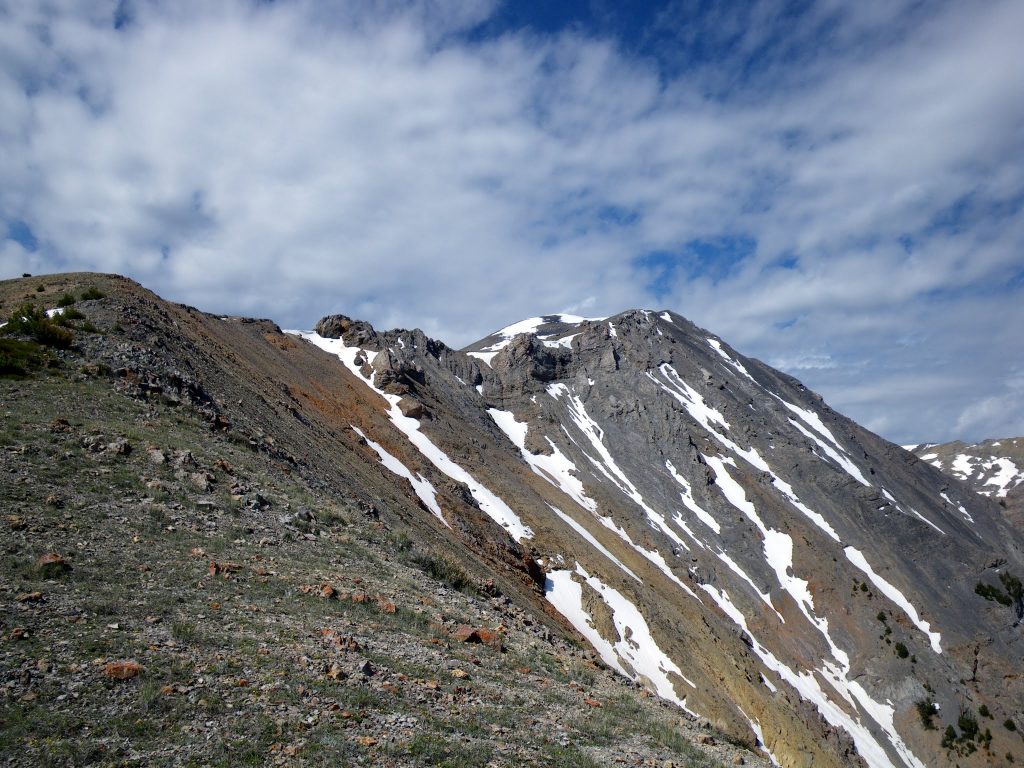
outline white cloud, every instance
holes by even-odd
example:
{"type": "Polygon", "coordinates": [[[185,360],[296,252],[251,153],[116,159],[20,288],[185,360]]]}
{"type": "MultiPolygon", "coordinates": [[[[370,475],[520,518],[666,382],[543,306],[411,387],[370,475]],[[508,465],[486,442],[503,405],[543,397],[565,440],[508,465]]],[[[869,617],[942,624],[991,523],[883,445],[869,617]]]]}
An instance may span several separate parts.
{"type": "MultiPolygon", "coordinates": [[[[757,357],[786,363],[840,408],[900,442],[985,435],[984,402],[1003,397],[1007,360],[1020,359],[1024,344],[1011,330],[1024,326],[1019,273],[1024,267],[1024,140],[1020,78],[1024,57],[1015,35],[1024,23],[1024,7],[1010,0],[977,6],[938,4],[924,13],[914,3],[820,3],[780,40],[779,5],[767,2],[705,20],[740,56],[758,54],[763,64],[737,80],[738,60],[665,74],[651,60],[629,58],[612,42],[569,32],[553,39],[514,33],[471,41],[458,34],[487,19],[494,2],[278,3],[253,6],[241,1],[133,4],[130,25],[113,29],[114,3],[0,2],[0,221],[26,222],[40,242],[34,254],[7,240],[0,251],[2,276],[59,269],[97,269],[127,273],[167,296],[217,311],[271,315],[285,325],[312,325],[320,314],[341,311],[387,326],[419,326],[457,346],[523,317],[579,305],[595,316],[634,306],[670,306],[757,357]],[[756,252],[716,278],[681,268],[655,292],[635,257],[729,234],[755,239],[756,252]],[[958,368],[956,392],[935,384],[949,366],[958,368]],[[854,393],[852,382],[873,381],[872,397],[854,393]],[[823,24],[832,30],[828,48],[819,41],[823,24]]],[[[680,6],[668,5],[661,22],[678,33],[680,6]]]]}

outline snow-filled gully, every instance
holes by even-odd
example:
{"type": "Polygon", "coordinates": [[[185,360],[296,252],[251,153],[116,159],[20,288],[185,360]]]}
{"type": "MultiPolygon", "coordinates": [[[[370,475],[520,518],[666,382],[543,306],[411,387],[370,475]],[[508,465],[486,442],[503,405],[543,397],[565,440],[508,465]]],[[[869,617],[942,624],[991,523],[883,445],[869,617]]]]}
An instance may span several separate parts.
{"type": "MultiPolygon", "coordinates": [[[[768,527],[727,468],[737,466],[733,457],[704,455],[726,500],[754,524],[762,535],[765,561],[806,619],[824,638],[833,656],[814,669],[795,671],[770,652],[749,630],[746,619],[724,589],[701,583],[700,588],[751,640],[751,647],[763,664],[815,705],[827,722],[850,733],[860,753],[871,768],[893,767],[893,754],[909,768],[925,768],[895,730],[893,704],[875,701],[851,675],[849,656],[830,637],[827,619],[817,617],[808,583],[793,573],[793,540],[788,534],[768,527]],[[881,741],[865,723],[865,717],[886,736],[881,741]]],[[[677,690],[678,684],[694,685],[656,643],[642,614],[624,595],[585,570],[578,562],[573,570],[554,570],[547,575],[546,597],[600,653],[605,662],[629,678],[645,680],[661,696],[690,712],[677,690]],[[584,606],[582,582],[590,586],[610,610],[618,639],[614,642],[601,636],[584,606]]],[[[782,621],[769,596],[764,594],[725,551],[698,538],[678,512],[671,523],[650,507],[605,446],[603,430],[588,414],[581,400],[565,384],[552,384],[547,393],[565,405],[582,443],[563,425],[563,431],[599,473],[644,511],[649,523],[681,547],[690,550],[691,544],[711,552],[757,594],[782,621]]],[[[354,362],[361,354],[372,362],[375,353],[345,346],[342,341],[302,332],[298,334],[338,358],[356,376],[387,402],[389,419],[438,470],[468,486],[481,509],[518,539],[534,535],[509,506],[454,462],[421,431],[419,422],[400,413],[398,396],[381,392],[354,362]]],[[[532,455],[525,448],[527,425],[517,421],[512,413],[491,409],[489,415],[517,448],[531,470],[566,495],[699,602],[701,598],[674,574],[660,553],[639,547],[611,518],[598,514],[596,502],[586,494],[576,466],[549,439],[551,455],[532,455]]],[[[724,434],[731,427],[719,411],[712,408],[666,363],[650,379],[684,406],[687,412],[731,453],[771,476],[773,485],[783,498],[833,541],[840,542],[839,535],[823,517],[801,503],[790,485],[777,476],[754,448],[742,449],[724,434]]],[[[869,484],[817,415],[779,399],[796,417],[790,421],[836,463],[864,485],[869,484]]],[[[863,553],[847,545],[845,556],[929,638],[933,652],[941,653],[940,637],[896,587],[874,572],[863,553]]],[[[388,469],[409,480],[422,503],[443,521],[432,485],[370,439],[366,441],[388,469]]],[[[679,488],[682,504],[715,535],[721,534],[721,524],[695,502],[690,486],[669,461],[665,467],[679,488]]],[[[552,505],[554,514],[625,574],[639,581],[639,577],[572,517],[552,505]]],[[[710,345],[742,376],[750,374],[709,338],[710,345]]],[[[759,722],[749,721],[763,744],[759,722]]]]}
{"type": "Polygon", "coordinates": [[[596,649],[604,662],[623,675],[633,680],[643,680],[653,687],[657,694],[695,716],[695,712],[687,708],[684,697],[677,694],[675,678],[695,689],[695,685],[657,644],[646,621],[638,609],[620,592],[591,575],[577,562],[575,570],[555,570],[548,573],[545,589],[545,597],[596,649]],[[613,642],[601,636],[584,606],[582,584],[573,578],[573,574],[593,589],[610,610],[618,639],[613,642]]]}
{"type": "Polygon", "coordinates": [[[338,357],[349,370],[389,404],[388,416],[394,426],[401,431],[420,452],[426,458],[439,470],[456,481],[465,483],[482,510],[497,523],[505,528],[515,540],[533,538],[533,532],[508,505],[449,457],[421,431],[419,421],[403,414],[398,406],[401,397],[385,393],[376,387],[371,377],[364,376],[354,359],[363,354],[371,364],[377,353],[346,346],[341,339],[330,339],[311,332],[298,332],[298,335],[324,350],[338,357]]]}
{"type": "MultiPolygon", "coordinates": [[[[819,677],[856,712],[863,712],[885,733],[886,739],[905,765],[916,768],[924,766],[906,746],[893,725],[894,707],[875,701],[851,675],[849,655],[839,647],[829,633],[827,619],[817,616],[807,582],[793,573],[793,540],[789,535],[767,527],[726,466],[736,466],[735,458],[704,455],[705,461],[715,473],[717,486],[729,502],[754,524],[764,539],[765,561],[775,573],[780,585],[792,598],[808,622],[817,629],[829,646],[833,660],[824,662],[815,671],[795,673],[755,639],[754,650],[765,665],[775,671],[806,699],[814,703],[827,721],[848,731],[854,739],[859,751],[873,768],[893,765],[888,752],[861,720],[834,702],[819,681],[819,677]]],[[[657,376],[648,372],[648,378],[673,398],[728,451],[745,460],[757,470],[768,473],[776,490],[797,510],[833,541],[840,543],[839,534],[822,516],[802,503],[791,486],[780,478],[754,448],[742,449],[722,432],[729,430],[729,424],[721,413],[706,404],[697,392],[682,379],[670,364],[661,364],[657,376]]],[[[869,484],[816,414],[778,399],[804,423],[790,419],[794,425],[859,482],[869,484]]],[[[934,651],[941,654],[939,633],[933,633],[902,593],[875,573],[858,551],[849,546],[845,551],[850,562],[864,572],[880,591],[896,604],[928,638],[934,651]]],[[[725,592],[705,584],[700,587],[711,596],[726,615],[750,635],[745,618],[725,592]]],[[[764,600],[764,596],[735,563],[720,552],[718,557],[764,600]]],[[[718,345],[709,340],[711,346],[736,367],[738,363],[728,358],[718,345]]],[[[689,485],[682,481],[684,502],[688,507],[689,485]]],[[[668,469],[677,482],[681,479],[670,464],[668,469]]],[[[697,517],[714,529],[720,524],[697,517]]]]}

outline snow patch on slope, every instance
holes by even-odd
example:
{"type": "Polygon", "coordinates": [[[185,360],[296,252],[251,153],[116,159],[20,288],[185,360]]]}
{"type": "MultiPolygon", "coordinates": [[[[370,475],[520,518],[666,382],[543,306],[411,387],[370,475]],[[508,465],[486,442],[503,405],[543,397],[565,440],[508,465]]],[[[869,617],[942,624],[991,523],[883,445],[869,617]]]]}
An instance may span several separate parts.
{"type": "Polygon", "coordinates": [[[369,438],[358,428],[352,425],[352,429],[377,453],[383,465],[392,472],[408,480],[419,498],[436,517],[449,528],[452,527],[443,516],[439,505],[436,499],[436,491],[432,484],[417,473],[415,475],[396,457],[391,454],[379,444],[369,438]]]}
{"type": "Polygon", "coordinates": [[[640,578],[597,540],[590,532],[577,522],[559,509],[549,504],[549,508],[566,524],[582,537],[596,549],[607,558],[613,562],[622,570],[637,581],[643,583],[640,578]]]}
{"type": "Polygon", "coordinates": [[[940,633],[931,631],[929,623],[922,620],[914,607],[900,590],[875,572],[862,552],[851,546],[848,546],[843,550],[850,562],[863,572],[877,589],[894,603],[899,606],[914,625],[929,638],[931,647],[936,654],[942,654],[940,633]]]}
{"type": "Polygon", "coordinates": [[[467,471],[451,459],[421,431],[419,421],[403,414],[398,406],[400,396],[385,393],[374,385],[372,378],[364,376],[354,359],[363,354],[371,364],[377,353],[345,346],[343,340],[326,338],[314,332],[299,332],[298,335],[324,350],[338,357],[349,370],[389,404],[388,415],[393,425],[400,430],[421,453],[442,472],[458,482],[465,483],[482,511],[507,530],[514,539],[533,538],[533,532],[504,501],[478,481],[467,471]]]}
{"type": "Polygon", "coordinates": [[[550,439],[546,439],[552,450],[552,455],[533,454],[524,447],[528,428],[527,422],[518,422],[511,412],[492,408],[487,411],[496,424],[519,450],[523,458],[534,472],[558,488],[582,507],[593,513],[597,510],[597,503],[586,494],[575,464],[558,449],[550,439]]]}
{"type": "Polygon", "coordinates": [[[694,683],[685,677],[681,669],[659,647],[651,634],[649,626],[639,610],[621,593],[590,575],[577,562],[575,574],[593,589],[612,612],[612,618],[618,638],[614,643],[601,636],[584,606],[582,585],[573,579],[573,571],[558,570],[548,573],[545,588],[545,597],[598,651],[604,661],[623,675],[633,680],[643,680],[653,688],[661,698],[670,701],[691,714],[697,715],[686,707],[685,698],[677,695],[674,678],[695,688],[694,683]]]}

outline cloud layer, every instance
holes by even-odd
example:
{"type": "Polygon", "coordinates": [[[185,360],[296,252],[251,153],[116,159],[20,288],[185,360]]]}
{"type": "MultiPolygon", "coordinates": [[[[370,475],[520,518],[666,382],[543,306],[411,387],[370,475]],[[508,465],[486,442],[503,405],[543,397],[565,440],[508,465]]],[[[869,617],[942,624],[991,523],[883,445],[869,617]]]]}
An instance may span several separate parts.
{"type": "Polygon", "coordinates": [[[485,1],[357,4],[213,2],[20,3],[0,1],[0,217],[10,236],[0,243],[0,275],[86,269],[127,273],[166,296],[216,311],[272,316],[284,325],[309,327],[322,314],[339,311],[385,326],[417,326],[457,347],[522,317],[569,308],[597,316],[636,306],[670,307],[719,334],[741,351],[785,368],[860,422],[901,443],[1024,434],[1024,333],[1024,97],[1021,3],[820,2],[796,15],[782,2],[762,2],[698,14],[685,3],[666,3],[651,22],[628,37],[575,24],[553,33],[500,25],[502,7],[485,1]]]}

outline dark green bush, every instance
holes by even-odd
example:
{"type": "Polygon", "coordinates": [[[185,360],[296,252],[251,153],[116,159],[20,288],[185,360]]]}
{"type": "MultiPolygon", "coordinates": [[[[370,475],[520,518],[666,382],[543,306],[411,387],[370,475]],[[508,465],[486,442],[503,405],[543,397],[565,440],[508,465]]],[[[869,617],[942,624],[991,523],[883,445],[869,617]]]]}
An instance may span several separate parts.
{"type": "Polygon", "coordinates": [[[82,300],[96,300],[105,298],[105,294],[94,287],[90,287],[82,293],[82,300]]]}
{"type": "Polygon", "coordinates": [[[935,728],[933,721],[934,715],[936,714],[935,703],[929,699],[923,699],[915,702],[915,706],[923,727],[927,730],[934,730],[935,728]]]}
{"type": "Polygon", "coordinates": [[[30,337],[44,346],[59,348],[69,348],[73,341],[73,334],[68,330],[61,327],[51,319],[40,309],[29,303],[25,303],[18,307],[10,317],[7,324],[0,331],[7,335],[18,335],[30,337]]]}
{"type": "Polygon", "coordinates": [[[986,704],[982,704],[979,708],[978,712],[980,716],[985,717],[991,719],[992,716],[986,704]]]}
{"type": "Polygon", "coordinates": [[[68,307],[74,304],[77,300],[73,294],[65,292],[60,298],[57,303],[57,307],[68,307]]]}
{"type": "Polygon", "coordinates": [[[6,338],[0,338],[0,376],[7,377],[18,377],[27,375],[29,371],[41,366],[44,359],[37,344],[30,342],[6,338]]]}
{"type": "Polygon", "coordinates": [[[1004,572],[1000,574],[1000,579],[1008,595],[1012,600],[1021,601],[1024,597],[1024,585],[1019,578],[1008,572],[1004,572]]]}
{"type": "Polygon", "coordinates": [[[450,557],[414,551],[409,559],[428,575],[437,580],[446,584],[459,591],[470,591],[474,583],[457,562],[450,557]]]}
{"type": "Polygon", "coordinates": [[[1008,718],[1003,723],[1005,729],[1012,731],[1016,731],[1017,727],[1015,723],[1012,719],[1008,718]]]}
{"type": "Polygon", "coordinates": [[[69,325],[71,321],[84,319],[85,315],[80,311],[73,307],[68,307],[54,317],[54,321],[58,324],[64,326],[69,325]]]}
{"type": "Polygon", "coordinates": [[[961,731],[961,740],[968,741],[972,741],[979,735],[979,728],[977,720],[974,714],[969,709],[962,710],[958,718],[957,724],[961,731]]]}
{"type": "Polygon", "coordinates": [[[899,658],[907,658],[909,655],[909,651],[907,647],[901,642],[897,642],[895,645],[895,652],[899,658]]]}
{"type": "Polygon", "coordinates": [[[1013,599],[1008,595],[1003,593],[997,586],[985,584],[978,582],[975,588],[975,593],[981,596],[988,601],[994,601],[1007,606],[1012,605],[1013,599]]]}
{"type": "Polygon", "coordinates": [[[946,749],[950,749],[954,747],[957,739],[956,731],[952,725],[947,725],[942,739],[941,746],[946,749]]]}

